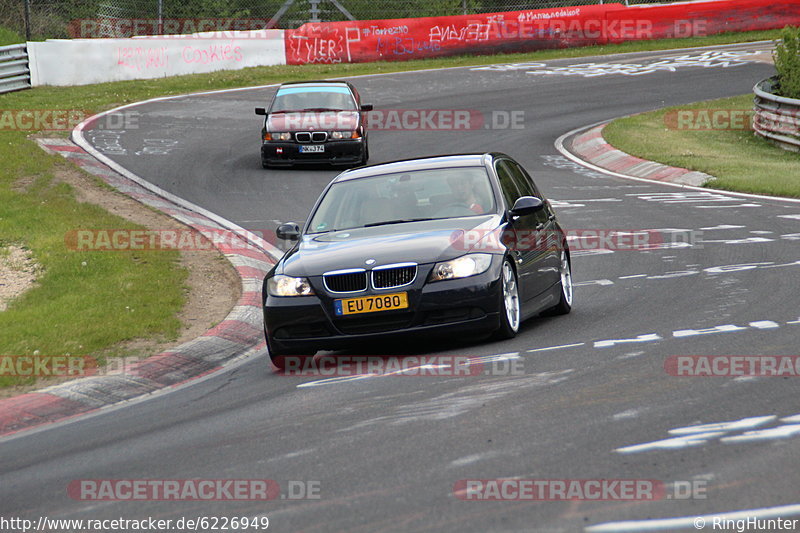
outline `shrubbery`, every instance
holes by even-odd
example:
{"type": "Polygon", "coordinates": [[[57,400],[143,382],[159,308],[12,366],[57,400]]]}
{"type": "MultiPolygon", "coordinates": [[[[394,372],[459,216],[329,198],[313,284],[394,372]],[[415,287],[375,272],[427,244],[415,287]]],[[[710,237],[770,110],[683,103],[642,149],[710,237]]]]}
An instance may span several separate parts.
{"type": "Polygon", "coordinates": [[[800,27],[794,27],[788,26],[783,29],[782,38],[775,49],[774,56],[775,63],[778,74],[778,82],[777,93],[781,96],[791,98],[800,99],[800,27]]]}

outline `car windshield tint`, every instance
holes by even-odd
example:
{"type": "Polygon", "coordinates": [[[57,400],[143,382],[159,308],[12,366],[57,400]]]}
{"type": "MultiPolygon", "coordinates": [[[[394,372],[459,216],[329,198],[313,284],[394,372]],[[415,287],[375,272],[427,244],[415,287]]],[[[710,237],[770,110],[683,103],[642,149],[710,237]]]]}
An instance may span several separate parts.
{"type": "Polygon", "coordinates": [[[356,111],[356,106],[353,97],[348,89],[336,87],[328,88],[321,87],[295,88],[281,89],[276,96],[270,111],[271,113],[292,111],[311,110],[356,111]]]}
{"type": "Polygon", "coordinates": [[[494,212],[495,204],[489,177],[484,167],[463,167],[413,171],[337,182],[330,188],[322,200],[309,225],[309,234],[414,221],[483,215],[494,212]]]}

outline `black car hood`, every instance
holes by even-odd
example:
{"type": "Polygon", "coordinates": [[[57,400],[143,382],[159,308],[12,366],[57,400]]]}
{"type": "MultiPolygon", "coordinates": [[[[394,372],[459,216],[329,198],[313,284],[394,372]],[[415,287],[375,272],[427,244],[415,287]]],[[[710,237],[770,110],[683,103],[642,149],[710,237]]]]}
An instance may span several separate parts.
{"type": "Polygon", "coordinates": [[[486,235],[502,223],[499,215],[480,216],[415,222],[345,230],[320,234],[304,235],[299,245],[284,258],[282,268],[284,274],[297,277],[317,276],[329,271],[356,268],[371,268],[383,265],[407,262],[422,264],[453,259],[469,252],[462,236],[464,231],[471,231],[478,235],[486,235]],[[376,260],[371,266],[365,263],[371,259],[376,260]]]}

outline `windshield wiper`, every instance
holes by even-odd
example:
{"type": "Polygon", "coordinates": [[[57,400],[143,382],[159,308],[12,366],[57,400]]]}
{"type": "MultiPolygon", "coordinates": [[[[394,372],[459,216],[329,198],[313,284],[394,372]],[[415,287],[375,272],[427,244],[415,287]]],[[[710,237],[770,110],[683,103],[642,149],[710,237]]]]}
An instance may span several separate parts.
{"type": "Polygon", "coordinates": [[[372,223],[366,224],[362,227],[372,227],[385,225],[405,223],[410,222],[425,221],[434,220],[434,218],[411,218],[409,219],[398,219],[386,221],[372,223]]]}

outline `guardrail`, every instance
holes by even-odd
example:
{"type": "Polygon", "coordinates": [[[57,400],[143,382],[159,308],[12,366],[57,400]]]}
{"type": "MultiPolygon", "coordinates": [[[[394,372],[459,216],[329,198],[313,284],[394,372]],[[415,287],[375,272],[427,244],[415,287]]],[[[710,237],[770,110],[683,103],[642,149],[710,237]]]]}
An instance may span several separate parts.
{"type": "Polygon", "coordinates": [[[28,57],[26,44],[17,44],[13,45],[0,47],[0,93],[5,93],[13,91],[31,88],[31,81],[28,57]]]}
{"type": "Polygon", "coordinates": [[[776,76],[761,81],[754,86],[754,113],[753,128],[756,134],[773,142],[787,150],[800,151],[800,99],[795,99],[783,97],[774,94],[777,81],[776,76]]]}

